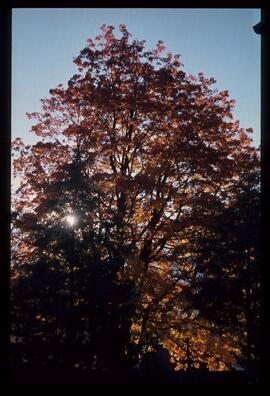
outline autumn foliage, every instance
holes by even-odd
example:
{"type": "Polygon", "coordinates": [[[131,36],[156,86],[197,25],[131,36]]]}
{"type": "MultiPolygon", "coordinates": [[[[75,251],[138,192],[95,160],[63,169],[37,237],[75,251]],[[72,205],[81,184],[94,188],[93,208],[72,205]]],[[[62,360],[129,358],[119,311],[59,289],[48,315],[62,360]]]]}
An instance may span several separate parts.
{"type": "Polygon", "coordinates": [[[87,45],[74,60],[79,72],[68,81],[67,87],[60,85],[50,91],[50,97],[41,100],[42,112],[27,115],[35,121],[31,131],[41,139],[37,143],[27,147],[19,137],[13,143],[15,173],[20,179],[20,185],[13,199],[14,215],[12,238],[12,332],[21,348],[14,359],[29,365],[68,365],[95,370],[121,370],[129,365],[134,368],[153,347],[153,337],[170,352],[172,366],[178,370],[204,367],[213,370],[227,370],[239,362],[244,366],[256,358],[254,337],[249,335],[249,323],[258,319],[255,296],[259,287],[256,230],[259,212],[255,207],[251,215],[249,209],[258,198],[259,157],[250,137],[251,129],[244,130],[233,117],[234,102],[227,91],[220,92],[213,88],[215,80],[200,73],[197,77],[184,73],[180,56],[166,52],[162,41],[158,41],[155,50],[148,50],[144,41],[133,40],[125,25],[120,25],[120,37],[116,37],[113,26],[102,25],[99,37],[87,40],[87,45]],[[243,229],[234,226],[240,220],[252,235],[243,243],[243,229]],[[76,225],[70,228],[65,220],[68,213],[77,217],[76,225]],[[241,299],[248,296],[252,300],[248,314],[241,299]],[[252,286],[246,279],[252,273],[252,286]],[[218,291],[230,290],[226,295],[218,291]]]}

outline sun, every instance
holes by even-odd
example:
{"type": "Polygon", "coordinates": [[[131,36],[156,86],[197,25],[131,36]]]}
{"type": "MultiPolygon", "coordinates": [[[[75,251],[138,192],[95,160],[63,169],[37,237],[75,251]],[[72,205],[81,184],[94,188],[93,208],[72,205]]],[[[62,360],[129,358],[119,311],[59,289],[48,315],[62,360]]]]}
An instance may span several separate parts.
{"type": "Polygon", "coordinates": [[[70,226],[72,227],[77,223],[77,219],[76,216],[75,216],[71,214],[69,216],[68,214],[65,218],[66,223],[70,226]]]}

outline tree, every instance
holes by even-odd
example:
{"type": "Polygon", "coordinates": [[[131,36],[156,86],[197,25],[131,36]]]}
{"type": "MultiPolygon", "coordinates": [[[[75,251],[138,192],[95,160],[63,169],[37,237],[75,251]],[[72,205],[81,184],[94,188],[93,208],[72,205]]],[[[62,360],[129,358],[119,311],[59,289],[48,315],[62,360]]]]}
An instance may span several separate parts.
{"type": "Polygon", "coordinates": [[[29,114],[29,118],[37,120],[31,131],[41,138],[38,143],[27,147],[18,137],[13,144],[15,173],[21,177],[21,184],[14,199],[15,218],[14,225],[12,296],[14,300],[14,332],[21,336],[27,333],[25,343],[37,336],[50,342],[57,333],[57,343],[87,344],[91,362],[74,355],[72,346],[71,365],[86,364],[91,367],[98,366],[112,371],[116,361],[122,368],[126,363],[138,360],[147,346],[152,332],[163,340],[168,331],[161,333],[157,329],[170,326],[169,315],[176,315],[178,319],[194,318],[194,308],[190,295],[195,279],[199,276],[197,261],[197,243],[203,233],[210,233],[213,218],[236,200],[243,175],[252,173],[258,161],[256,150],[251,146],[250,129],[244,130],[231,114],[235,102],[229,99],[228,91],[219,92],[210,86],[216,82],[213,78],[208,79],[201,73],[196,77],[184,73],[179,55],[166,54],[163,42],[159,40],[154,50],[146,50],[145,41],[131,40],[125,25],[120,25],[120,38],[115,37],[113,26],[103,25],[95,41],[89,39],[88,44],[74,60],[79,72],[71,77],[66,88],[61,84],[50,91],[50,97],[42,100],[42,112],[29,114]],[[21,329],[21,315],[28,315],[37,327],[37,331],[21,329]],[[76,227],[70,229],[65,222],[67,213],[77,218],[76,227]],[[35,281],[43,283],[34,289],[35,281]]]}
{"type": "Polygon", "coordinates": [[[222,329],[227,328],[234,334],[238,334],[239,346],[242,353],[242,364],[253,374],[258,374],[260,321],[260,273],[259,269],[260,255],[260,199],[259,168],[253,173],[248,174],[241,183],[242,187],[236,201],[231,205],[225,208],[216,218],[212,225],[211,238],[204,238],[200,247],[201,254],[200,261],[200,270],[203,275],[194,285],[194,299],[200,312],[222,329]]]}

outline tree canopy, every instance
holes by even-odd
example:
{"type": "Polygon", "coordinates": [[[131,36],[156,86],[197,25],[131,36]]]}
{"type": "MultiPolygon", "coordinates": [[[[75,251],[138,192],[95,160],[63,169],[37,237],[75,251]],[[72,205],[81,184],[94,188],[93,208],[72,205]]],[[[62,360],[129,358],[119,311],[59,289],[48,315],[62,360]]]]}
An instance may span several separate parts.
{"type": "Polygon", "coordinates": [[[153,337],[169,351],[172,363],[177,370],[206,367],[211,370],[225,370],[240,362],[244,365],[256,358],[254,335],[250,335],[251,324],[257,315],[259,280],[258,272],[259,157],[250,137],[252,129],[243,129],[233,115],[234,100],[230,99],[228,91],[219,91],[214,88],[215,80],[201,73],[197,76],[185,74],[180,56],[167,52],[161,40],[152,51],[147,49],[145,41],[132,40],[124,24],[119,26],[120,36],[115,35],[113,26],[102,25],[99,37],[87,40],[87,45],[74,60],[79,72],[71,77],[66,87],[61,84],[50,90],[50,96],[41,100],[41,112],[28,114],[35,122],[31,131],[41,139],[35,144],[26,146],[19,137],[13,141],[14,173],[20,177],[20,185],[13,199],[12,258],[12,333],[21,349],[14,358],[27,366],[65,365],[96,370],[120,371],[127,367],[134,367],[154,348],[153,337]],[[67,223],[67,216],[74,216],[74,224],[67,223]]]}

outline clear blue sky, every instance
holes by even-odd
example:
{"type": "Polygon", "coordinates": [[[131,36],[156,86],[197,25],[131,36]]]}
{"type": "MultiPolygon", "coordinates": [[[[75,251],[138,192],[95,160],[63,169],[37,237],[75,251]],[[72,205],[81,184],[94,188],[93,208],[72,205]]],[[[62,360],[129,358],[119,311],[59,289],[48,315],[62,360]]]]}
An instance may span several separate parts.
{"type": "Polygon", "coordinates": [[[231,97],[237,101],[234,116],[241,121],[241,127],[252,127],[254,131],[253,139],[256,146],[260,143],[260,36],[254,33],[252,27],[260,21],[260,9],[126,9],[122,8],[116,9],[13,9],[12,32],[12,134],[14,138],[18,136],[23,137],[28,144],[36,141],[29,132],[31,124],[25,116],[25,112],[40,111],[40,98],[50,95],[48,90],[60,83],[66,84],[67,80],[77,71],[72,61],[86,45],[87,38],[93,38],[98,34],[100,25],[104,23],[113,25],[117,28],[120,23],[124,23],[135,38],[146,40],[149,47],[154,47],[158,39],[163,40],[168,50],[181,54],[185,72],[195,74],[203,71],[207,77],[214,77],[217,81],[216,88],[221,89],[228,89],[231,97]]]}

